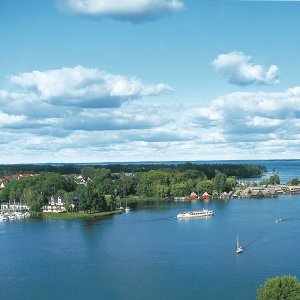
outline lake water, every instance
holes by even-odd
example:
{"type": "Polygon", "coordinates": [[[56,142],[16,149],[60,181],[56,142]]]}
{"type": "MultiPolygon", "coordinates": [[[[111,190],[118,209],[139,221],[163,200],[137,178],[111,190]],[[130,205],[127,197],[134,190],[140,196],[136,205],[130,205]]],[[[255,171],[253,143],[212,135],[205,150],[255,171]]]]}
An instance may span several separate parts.
{"type": "Polygon", "coordinates": [[[296,275],[300,280],[300,244],[298,240],[300,235],[300,195],[296,196],[283,196],[276,199],[250,199],[222,201],[178,203],[141,207],[128,213],[100,220],[55,221],[47,220],[29,220],[0,223],[0,267],[0,299],[7,299],[217,299],[255,299],[257,287],[269,277],[287,274],[296,275]],[[207,219],[181,220],[173,218],[181,211],[203,208],[213,209],[216,215],[207,219]],[[245,249],[243,254],[237,255],[235,249],[237,232],[245,249]],[[276,218],[282,218],[284,222],[274,223],[276,218]]]}

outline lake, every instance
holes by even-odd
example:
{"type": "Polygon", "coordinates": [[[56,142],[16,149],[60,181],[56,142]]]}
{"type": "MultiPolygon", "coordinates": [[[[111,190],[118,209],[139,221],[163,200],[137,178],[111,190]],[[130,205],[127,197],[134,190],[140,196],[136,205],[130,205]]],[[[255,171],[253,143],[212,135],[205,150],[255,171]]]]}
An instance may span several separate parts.
{"type": "Polygon", "coordinates": [[[1,299],[232,299],[255,299],[257,287],[269,277],[287,274],[296,275],[300,280],[300,244],[298,240],[300,233],[300,195],[266,199],[250,199],[222,201],[161,204],[146,207],[142,206],[128,213],[100,220],[57,221],[49,220],[30,220],[0,223],[0,247],[1,251],[0,294],[1,299]],[[204,208],[214,209],[216,215],[208,219],[178,220],[174,217],[181,211],[204,208]],[[244,248],[244,253],[237,255],[235,251],[237,233],[244,248]],[[282,218],[284,222],[274,223],[277,218],[282,218]]]}

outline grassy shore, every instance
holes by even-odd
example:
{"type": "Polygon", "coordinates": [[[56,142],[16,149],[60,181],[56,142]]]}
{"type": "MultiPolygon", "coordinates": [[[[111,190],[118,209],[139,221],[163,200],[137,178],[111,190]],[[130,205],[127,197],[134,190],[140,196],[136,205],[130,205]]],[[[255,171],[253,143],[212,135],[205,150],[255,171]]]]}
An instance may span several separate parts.
{"type": "Polygon", "coordinates": [[[41,215],[42,217],[47,219],[64,220],[72,220],[84,218],[99,218],[103,217],[117,214],[121,214],[123,212],[120,210],[114,210],[116,211],[104,212],[95,213],[77,212],[69,212],[57,213],[45,212],[41,213],[41,215]]]}
{"type": "Polygon", "coordinates": [[[126,196],[128,197],[121,198],[121,203],[123,204],[127,201],[128,204],[132,203],[147,202],[151,201],[152,202],[167,202],[171,200],[166,198],[160,197],[152,197],[138,196],[132,195],[130,196],[126,196]]]}

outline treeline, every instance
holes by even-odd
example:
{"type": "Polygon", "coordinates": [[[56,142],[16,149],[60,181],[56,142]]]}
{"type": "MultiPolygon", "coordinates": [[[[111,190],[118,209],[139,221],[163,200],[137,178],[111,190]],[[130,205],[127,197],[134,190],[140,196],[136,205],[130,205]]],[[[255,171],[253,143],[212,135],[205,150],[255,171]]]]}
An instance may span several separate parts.
{"type": "MultiPolygon", "coordinates": [[[[166,164],[138,164],[119,164],[97,165],[91,165],[89,166],[95,169],[101,169],[105,168],[111,170],[112,173],[134,173],[145,172],[153,170],[163,170],[183,172],[191,170],[197,171],[211,180],[218,173],[222,173],[229,177],[229,176],[233,176],[237,178],[252,178],[261,177],[264,172],[266,172],[266,168],[262,166],[252,165],[230,164],[201,164],[201,165],[190,163],[166,164]]],[[[61,174],[79,174],[89,165],[73,164],[52,165],[50,164],[31,164],[25,165],[0,165],[0,178],[6,175],[21,174],[37,174],[48,172],[53,172],[61,174]]]]}
{"type": "Polygon", "coordinates": [[[169,164],[110,164],[103,166],[91,166],[96,169],[104,167],[111,170],[111,172],[116,173],[130,173],[145,172],[153,170],[163,170],[185,172],[191,170],[197,171],[203,175],[205,175],[208,179],[212,179],[218,173],[222,173],[229,177],[229,176],[233,176],[237,178],[255,178],[260,177],[268,170],[263,166],[254,165],[232,164],[203,164],[199,165],[188,162],[187,163],[169,164]]]}
{"type": "Polygon", "coordinates": [[[77,166],[72,164],[57,165],[43,164],[40,165],[36,164],[31,164],[25,165],[21,164],[23,165],[0,165],[0,178],[6,175],[23,174],[38,174],[48,172],[54,172],[62,174],[73,174],[80,173],[80,167],[77,166]]]}
{"type": "Polygon", "coordinates": [[[51,196],[60,195],[63,199],[65,208],[69,211],[74,210],[93,212],[106,211],[115,209],[111,202],[114,198],[114,196],[106,197],[104,193],[97,184],[97,179],[90,181],[86,186],[77,184],[72,176],[63,176],[57,173],[44,173],[39,176],[26,178],[18,180],[12,180],[0,193],[0,202],[19,202],[27,204],[32,211],[40,211],[43,205],[48,204],[51,196]]]}

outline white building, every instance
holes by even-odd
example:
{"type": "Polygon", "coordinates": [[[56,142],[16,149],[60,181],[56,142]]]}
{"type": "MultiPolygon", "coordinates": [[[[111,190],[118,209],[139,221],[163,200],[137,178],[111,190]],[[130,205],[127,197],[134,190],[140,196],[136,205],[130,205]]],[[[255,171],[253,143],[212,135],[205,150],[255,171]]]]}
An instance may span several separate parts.
{"type": "Polygon", "coordinates": [[[64,208],[64,203],[61,197],[62,196],[51,196],[47,205],[43,206],[42,209],[43,212],[62,212],[66,211],[65,206],[64,208]]]}

